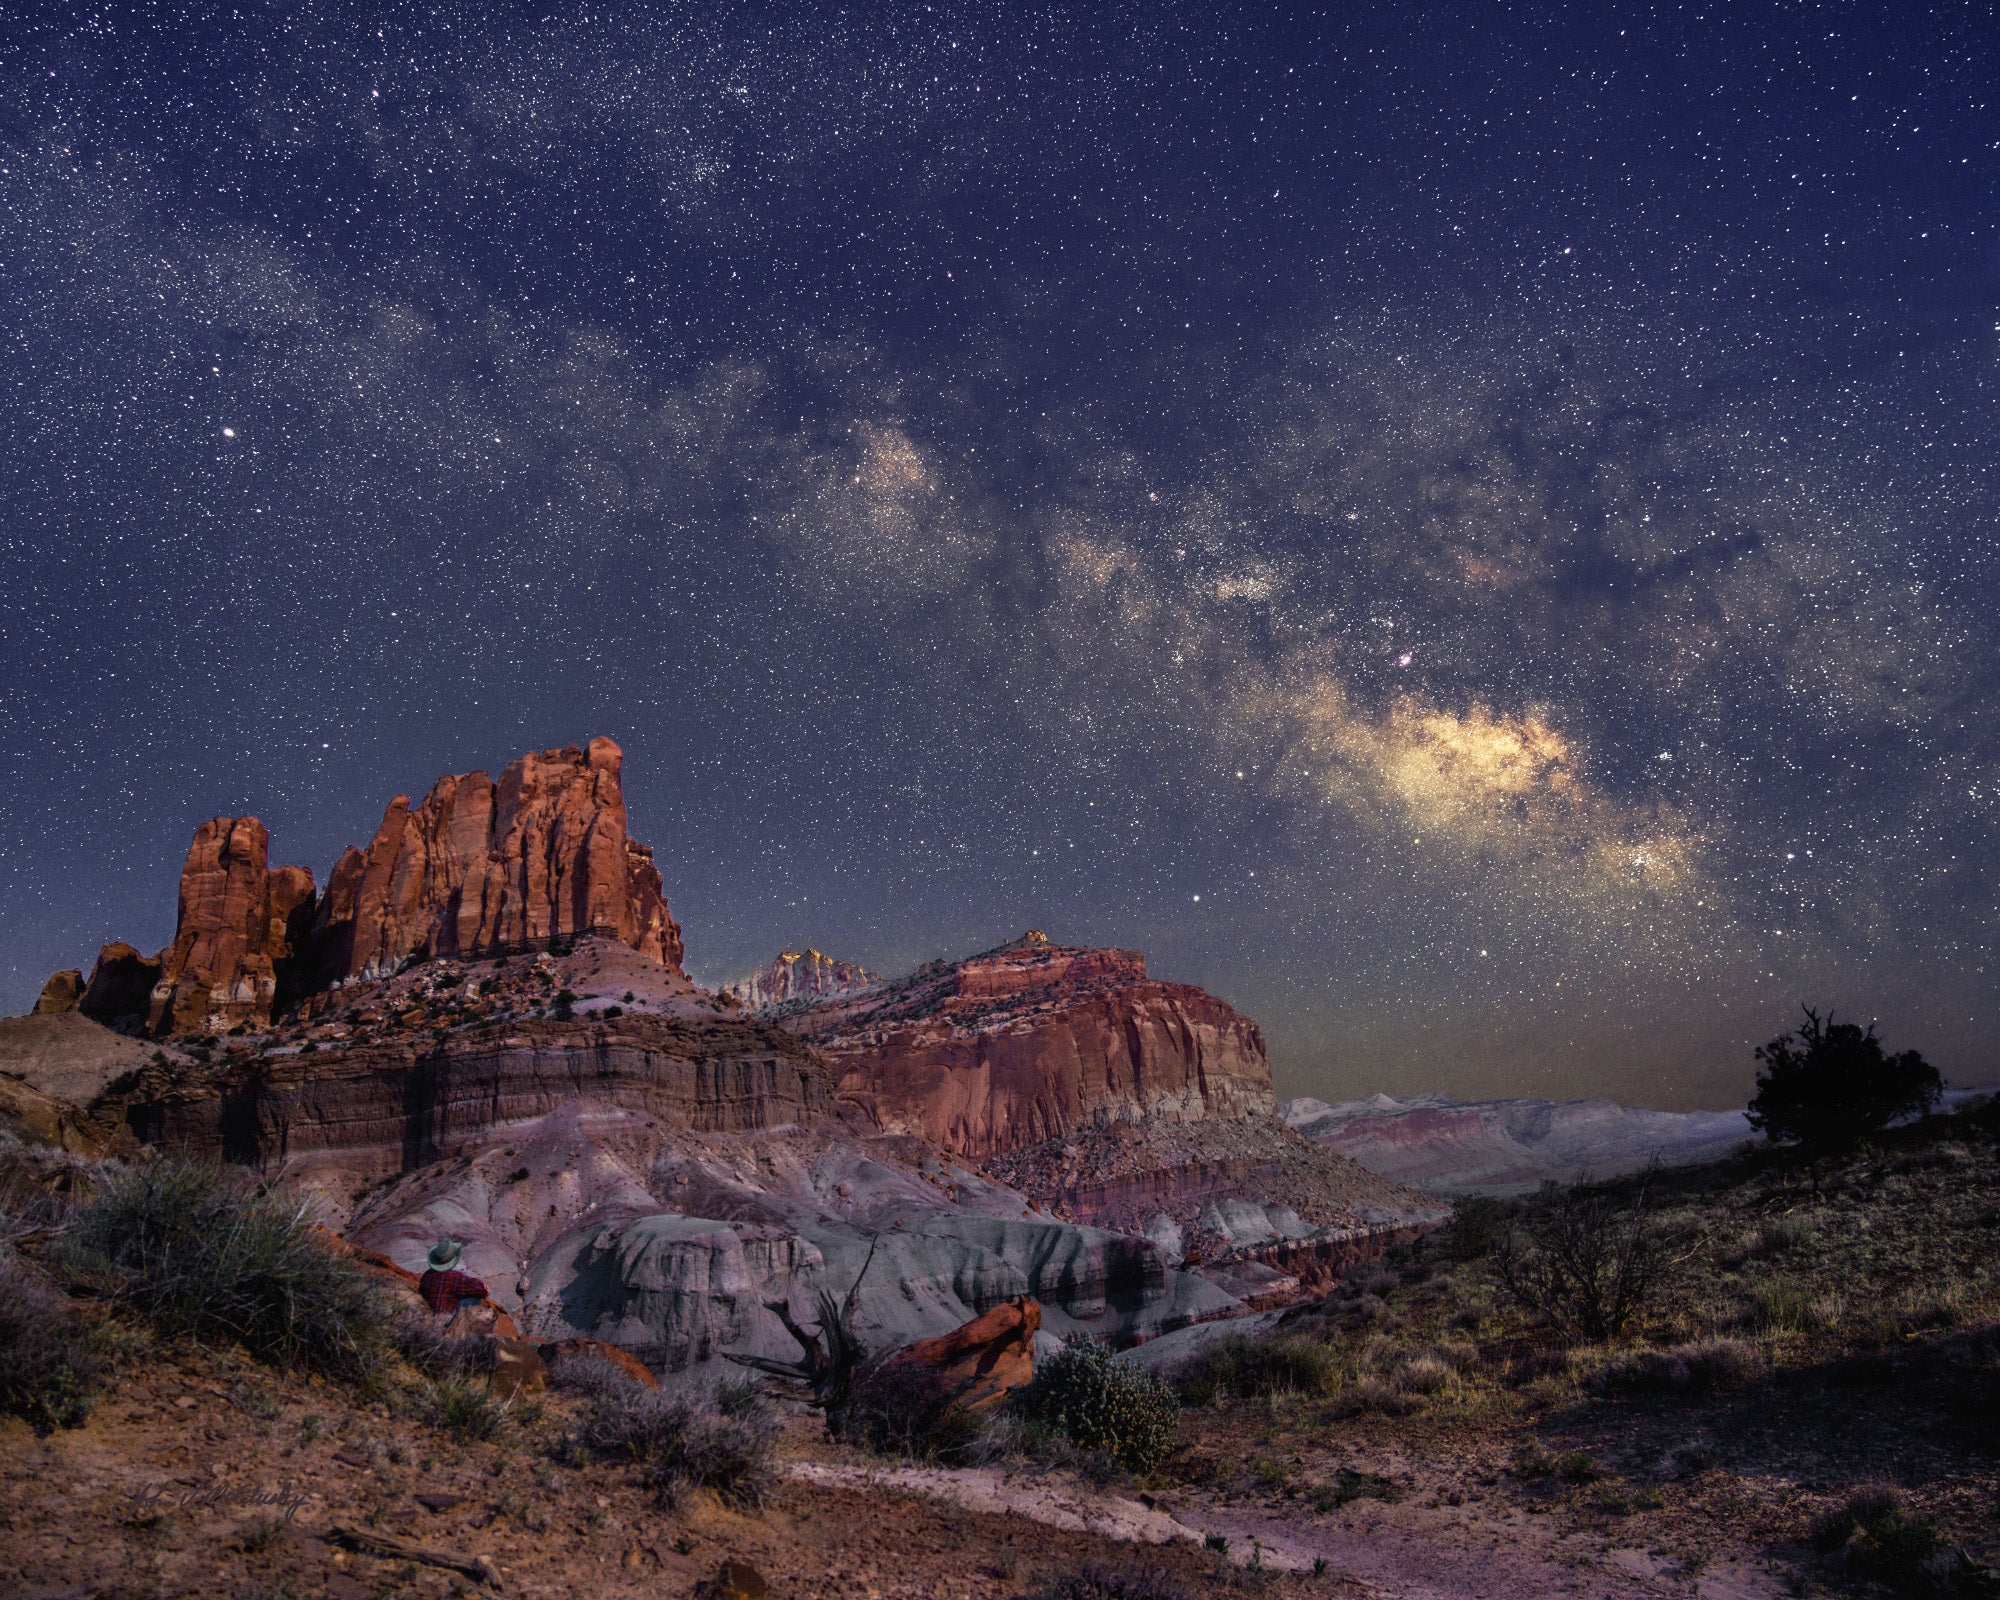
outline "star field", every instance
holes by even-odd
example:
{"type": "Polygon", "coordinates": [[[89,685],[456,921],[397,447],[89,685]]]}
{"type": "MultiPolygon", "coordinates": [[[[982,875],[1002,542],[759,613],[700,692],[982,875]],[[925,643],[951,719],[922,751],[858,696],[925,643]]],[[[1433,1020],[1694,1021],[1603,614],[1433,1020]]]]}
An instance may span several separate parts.
{"type": "Polygon", "coordinates": [[[1660,1106],[1732,1103],[1800,999],[1871,1017],[1962,1083],[2000,1078],[1993,1022],[2000,742],[1996,504],[2000,129],[1986,8],[876,7],[829,17],[715,6],[441,7],[17,9],[0,42],[0,752],[0,1004],[25,1010],[45,975],[118,936],[155,949],[172,935],[174,874],[198,820],[257,813],[281,858],[324,871],[396,792],[602,732],[623,743],[633,832],[653,845],[698,979],[719,982],[804,942],[891,972],[1020,932],[1144,948],[1156,973],[1210,986],[1265,1024],[1282,1093],[1602,1094],[1660,1106]]]}

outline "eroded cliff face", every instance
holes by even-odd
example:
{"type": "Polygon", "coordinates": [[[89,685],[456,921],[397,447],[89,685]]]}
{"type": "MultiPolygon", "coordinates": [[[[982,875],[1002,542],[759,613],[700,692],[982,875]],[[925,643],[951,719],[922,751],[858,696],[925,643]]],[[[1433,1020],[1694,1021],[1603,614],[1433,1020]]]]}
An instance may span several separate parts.
{"type": "Polygon", "coordinates": [[[769,966],[748,977],[723,985],[722,992],[735,998],[749,1011],[760,1014],[795,1005],[852,996],[879,986],[882,977],[857,964],[843,961],[812,948],[782,951],[769,966]]]}
{"type": "Polygon", "coordinates": [[[392,800],[368,849],[346,851],[333,871],[313,928],[321,977],[326,983],[375,978],[391,972],[410,954],[471,959],[545,944],[553,938],[599,932],[678,972],[683,953],[679,928],[670,917],[650,849],[629,838],[621,781],[622,751],[610,738],[597,738],[581,751],[573,746],[523,756],[507,767],[496,784],[483,771],[441,778],[414,811],[406,795],[392,800]]]}
{"type": "Polygon", "coordinates": [[[840,1095],[885,1130],[918,1133],[954,1154],[987,1155],[1042,1142],[1095,1123],[1122,1121],[1196,1122],[1270,1116],[1275,1104],[1262,1032],[1225,1002],[1195,987],[1150,980],[1137,952],[1057,946],[1033,932],[1008,947],[955,964],[933,963],[902,983],[824,1002],[781,1020],[824,1052],[838,1073],[840,1095]]]}

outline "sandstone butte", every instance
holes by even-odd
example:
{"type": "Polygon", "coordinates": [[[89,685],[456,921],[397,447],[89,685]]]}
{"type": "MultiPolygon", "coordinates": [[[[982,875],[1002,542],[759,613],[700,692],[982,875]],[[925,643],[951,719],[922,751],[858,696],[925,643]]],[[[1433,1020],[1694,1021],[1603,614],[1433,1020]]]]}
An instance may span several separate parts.
{"type": "Polygon", "coordinates": [[[1188,1123],[1270,1118],[1276,1105],[1264,1039],[1256,1024],[1204,989],[1148,978],[1143,956],[1135,951],[1057,946],[1033,929],[1011,944],[957,963],[932,962],[905,980],[831,998],[775,1019],[817,1047],[834,1066],[840,1099],[862,1109],[883,1131],[919,1134],[954,1155],[986,1156],[1058,1138],[1081,1126],[1108,1121],[1188,1123]]]}
{"type": "Polygon", "coordinates": [[[875,987],[881,983],[881,976],[857,964],[843,961],[811,947],[804,950],[783,950],[766,969],[722,986],[722,991],[751,1011],[766,1012],[782,1006],[840,996],[875,987]]]}
{"type": "Polygon", "coordinates": [[[268,866],[269,833],[255,817],[212,819],[198,827],[182,871],[175,939],[151,959],[123,941],[104,945],[87,985],[59,972],[45,984],[38,1011],[77,1009],[93,1020],[161,1037],[268,1024],[276,1012],[306,992],[390,974],[411,956],[474,959],[538,948],[555,939],[593,933],[610,937],[679,975],[683,947],[649,849],[629,837],[621,783],[622,753],[615,741],[598,737],[582,751],[573,746],[523,755],[495,782],[482,771],[441,778],[414,810],[407,795],[392,800],[367,850],[347,849],[319,897],[305,868],[268,866]]]}

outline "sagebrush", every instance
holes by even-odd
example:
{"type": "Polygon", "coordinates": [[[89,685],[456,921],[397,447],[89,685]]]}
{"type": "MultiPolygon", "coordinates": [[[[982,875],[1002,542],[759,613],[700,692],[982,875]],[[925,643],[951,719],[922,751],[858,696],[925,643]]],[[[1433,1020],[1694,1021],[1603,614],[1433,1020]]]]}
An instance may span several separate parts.
{"type": "Polygon", "coordinates": [[[388,1313],[377,1288],[354,1264],[334,1254],[296,1208],[252,1189],[237,1175],[206,1163],[165,1160],[109,1175],[97,1195],[78,1210],[51,1255],[64,1272],[146,1317],[162,1335],[215,1343],[239,1343],[259,1357],[285,1366],[350,1380],[373,1376],[390,1346],[388,1313]]]}

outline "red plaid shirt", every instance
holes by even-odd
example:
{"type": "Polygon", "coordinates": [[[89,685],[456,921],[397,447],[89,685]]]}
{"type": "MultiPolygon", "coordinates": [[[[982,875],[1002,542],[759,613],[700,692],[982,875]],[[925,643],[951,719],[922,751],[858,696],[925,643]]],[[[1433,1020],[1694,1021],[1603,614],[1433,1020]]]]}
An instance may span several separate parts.
{"type": "Polygon", "coordinates": [[[440,1314],[455,1311],[462,1300],[484,1300],[489,1291],[483,1280],[457,1270],[440,1270],[432,1268],[422,1274],[419,1284],[420,1291],[433,1312],[440,1314]]]}

